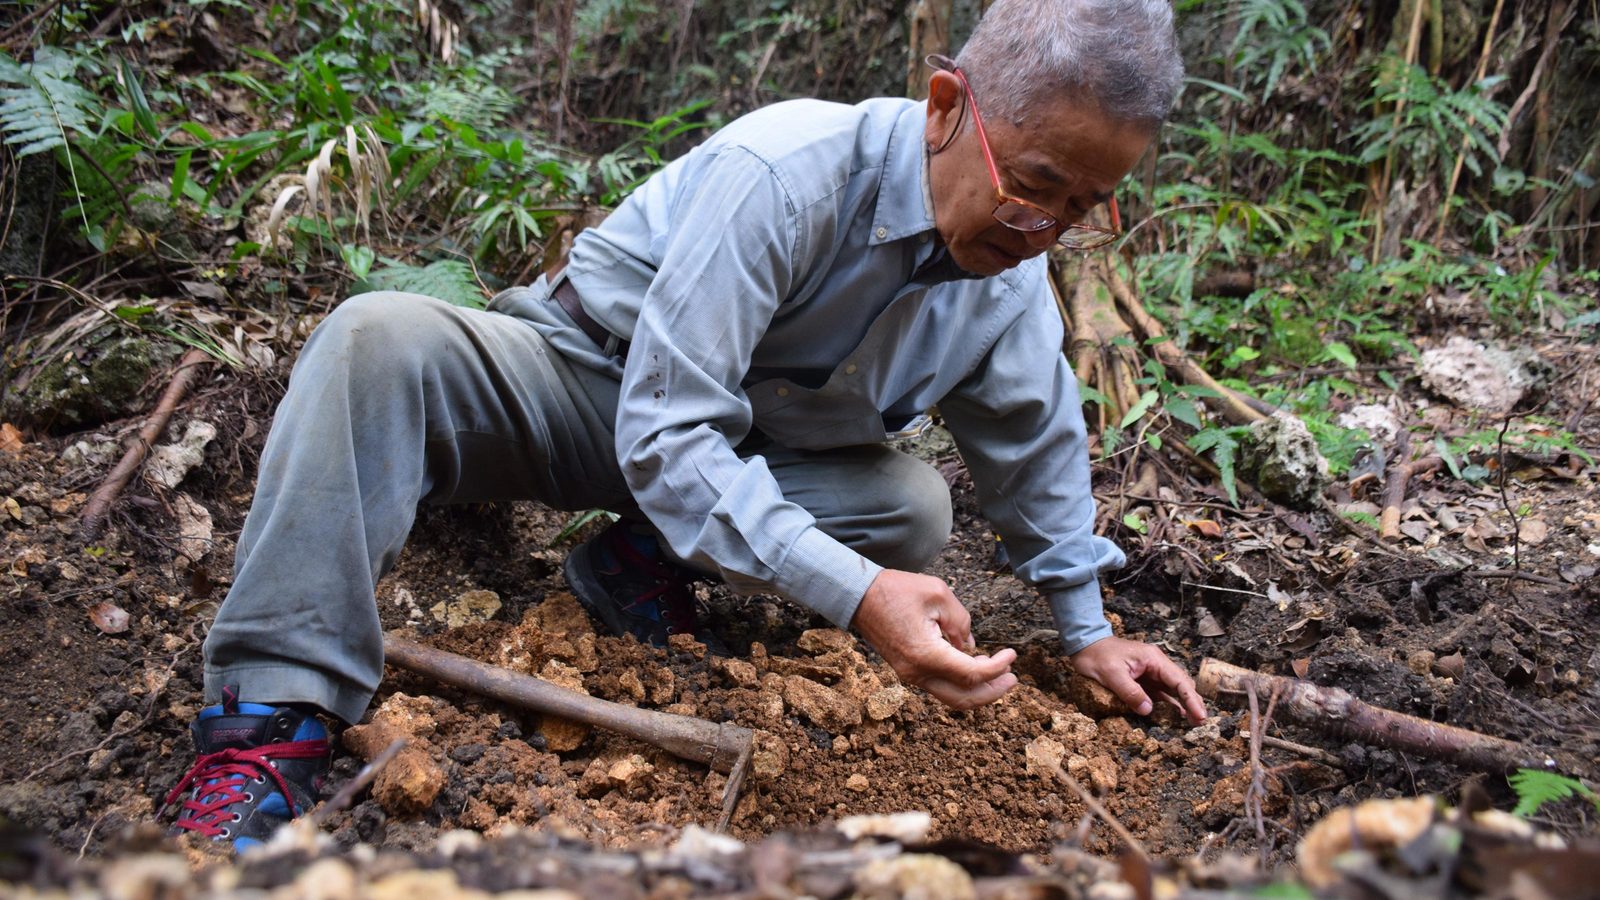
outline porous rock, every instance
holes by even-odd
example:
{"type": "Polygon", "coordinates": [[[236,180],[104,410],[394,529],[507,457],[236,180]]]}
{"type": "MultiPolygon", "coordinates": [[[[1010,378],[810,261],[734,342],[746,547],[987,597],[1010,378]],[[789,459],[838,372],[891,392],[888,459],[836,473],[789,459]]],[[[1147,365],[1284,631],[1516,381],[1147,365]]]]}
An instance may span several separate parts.
{"type": "Polygon", "coordinates": [[[488,590],[470,590],[461,594],[451,601],[437,603],[430,610],[435,620],[442,622],[449,628],[458,628],[467,625],[491,620],[502,606],[499,596],[496,592],[488,590]]]}
{"type": "Polygon", "coordinates": [[[783,697],[786,703],[814,723],[832,732],[837,732],[860,724],[862,720],[862,710],[859,704],[839,692],[810,680],[796,675],[785,677],[783,697]]]}
{"type": "Polygon", "coordinates": [[[895,684],[881,689],[869,695],[866,701],[866,711],[868,716],[875,721],[882,721],[889,718],[899,711],[904,704],[908,696],[908,691],[903,685],[895,684]]]}
{"type": "Polygon", "coordinates": [[[946,857],[927,854],[902,854],[896,857],[872,861],[855,874],[856,897],[867,900],[976,900],[977,891],[970,874],[958,864],[946,857]]]}
{"type": "Polygon", "coordinates": [[[796,642],[799,648],[815,655],[819,655],[854,648],[855,640],[849,633],[837,628],[807,630],[800,635],[796,642]]]}
{"type": "Polygon", "coordinates": [[[731,683],[738,687],[753,688],[759,685],[759,677],[753,664],[745,660],[729,658],[716,658],[713,662],[713,668],[724,674],[731,683]]]}
{"type": "Polygon", "coordinates": [[[1049,777],[1053,772],[1055,766],[1059,766],[1066,755],[1066,749],[1061,743],[1046,735],[1039,735],[1025,747],[1026,770],[1028,774],[1049,777]]]}
{"type": "Polygon", "coordinates": [[[1424,351],[1418,363],[1419,376],[1427,388],[1457,406],[1494,415],[1502,415],[1514,409],[1528,390],[1548,377],[1551,367],[1533,351],[1526,349],[1509,350],[1500,346],[1480,344],[1460,335],[1454,335],[1441,346],[1424,351]]]}
{"type": "MultiPolygon", "coordinates": [[[[548,714],[541,717],[538,730],[545,740],[547,750],[558,753],[576,750],[592,732],[592,726],[548,714]]],[[[558,660],[549,660],[539,674],[540,678],[557,685],[584,694],[588,694],[583,682],[582,674],[575,668],[558,660]]]]}
{"type": "Polygon", "coordinates": [[[412,814],[427,810],[444,788],[447,778],[442,768],[435,762],[427,749],[421,745],[408,745],[397,754],[378,776],[373,785],[372,794],[384,810],[392,814],[412,814]]]}
{"type": "Polygon", "coordinates": [[[863,775],[859,773],[855,773],[847,778],[845,786],[848,790],[860,793],[869,790],[870,786],[869,780],[863,775]]]}
{"type": "Polygon", "coordinates": [[[1304,422],[1295,416],[1280,412],[1267,419],[1252,423],[1243,455],[1243,469],[1263,495],[1292,508],[1306,510],[1316,508],[1330,479],[1329,466],[1304,422]]]}
{"type": "Polygon", "coordinates": [[[1051,712],[1051,733],[1057,740],[1074,747],[1085,745],[1096,739],[1099,729],[1095,721],[1083,713],[1073,710],[1056,710],[1051,712]]]}
{"type": "Polygon", "coordinates": [[[781,776],[787,769],[790,758],[789,747],[777,736],[767,731],[756,729],[753,735],[753,750],[751,758],[751,772],[758,780],[769,781],[781,776]]]}
{"type": "Polygon", "coordinates": [[[169,489],[177,487],[187,474],[204,460],[205,447],[217,436],[217,428],[209,422],[194,420],[188,423],[182,437],[173,443],[157,446],[151,450],[145,464],[145,477],[153,483],[169,489]]]}
{"type": "Polygon", "coordinates": [[[1089,758],[1077,755],[1070,757],[1067,762],[1066,769],[1069,774],[1081,781],[1088,780],[1097,794],[1104,795],[1116,789],[1119,782],[1119,767],[1110,756],[1102,754],[1089,758]]]}
{"type": "Polygon", "coordinates": [[[1120,714],[1125,711],[1125,706],[1111,691],[1093,679],[1080,675],[1075,675],[1068,679],[1064,689],[1065,698],[1081,713],[1094,719],[1100,719],[1120,714]]]}

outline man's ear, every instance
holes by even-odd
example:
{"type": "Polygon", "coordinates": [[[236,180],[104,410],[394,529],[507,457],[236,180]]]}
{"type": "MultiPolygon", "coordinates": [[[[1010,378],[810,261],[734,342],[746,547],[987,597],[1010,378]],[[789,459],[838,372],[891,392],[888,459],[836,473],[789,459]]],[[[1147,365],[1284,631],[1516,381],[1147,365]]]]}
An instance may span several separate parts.
{"type": "Polygon", "coordinates": [[[925,141],[936,151],[943,149],[955,136],[955,132],[960,126],[963,103],[961,82],[952,72],[938,70],[931,74],[928,87],[927,118],[925,129],[925,141]]]}

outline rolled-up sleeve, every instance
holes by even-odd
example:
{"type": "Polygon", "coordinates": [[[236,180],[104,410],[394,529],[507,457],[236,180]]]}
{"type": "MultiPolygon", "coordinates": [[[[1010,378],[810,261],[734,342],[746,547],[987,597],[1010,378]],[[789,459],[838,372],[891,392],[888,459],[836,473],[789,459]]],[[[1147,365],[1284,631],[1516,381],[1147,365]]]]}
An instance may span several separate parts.
{"type": "MultiPolygon", "coordinates": [[[[1050,302],[1035,302],[1000,334],[975,371],[938,404],[973,477],[982,511],[1004,540],[1016,575],[1048,597],[1066,654],[1074,653],[1112,633],[1103,612],[1098,572],[1122,565],[1126,558],[1113,543],[1093,533],[1095,508],[1091,490],[1086,432],[1076,380],[1061,350],[1064,327],[1050,302]]],[[[1038,279],[1029,279],[1030,288],[1045,289],[1038,279]]]]}
{"type": "Polygon", "coordinates": [[[615,446],[625,478],[638,504],[678,556],[693,565],[715,571],[738,590],[774,590],[847,628],[864,593],[881,568],[821,531],[810,513],[785,498],[760,456],[741,461],[733,449],[751,430],[752,409],[740,386],[754,350],[812,248],[810,232],[778,174],[759,156],[734,145],[703,161],[673,202],[671,237],[660,250],[658,271],[645,297],[632,337],[619,398],[615,446]]]}

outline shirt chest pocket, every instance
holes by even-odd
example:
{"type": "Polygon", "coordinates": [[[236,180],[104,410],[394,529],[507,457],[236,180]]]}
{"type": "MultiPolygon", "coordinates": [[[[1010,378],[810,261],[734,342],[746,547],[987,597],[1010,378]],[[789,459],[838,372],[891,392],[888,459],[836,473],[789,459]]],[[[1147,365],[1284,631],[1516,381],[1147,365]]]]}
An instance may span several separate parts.
{"type": "Polygon", "coordinates": [[[818,450],[882,442],[888,439],[883,417],[874,405],[864,397],[821,389],[807,389],[783,378],[757,382],[745,389],[753,412],[753,426],[778,444],[795,449],[818,450]]]}

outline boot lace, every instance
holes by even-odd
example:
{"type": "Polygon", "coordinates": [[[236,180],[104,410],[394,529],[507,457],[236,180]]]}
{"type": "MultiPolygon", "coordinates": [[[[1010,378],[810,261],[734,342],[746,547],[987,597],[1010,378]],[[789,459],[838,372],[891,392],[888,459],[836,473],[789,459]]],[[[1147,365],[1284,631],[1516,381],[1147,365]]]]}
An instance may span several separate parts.
{"type": "Polygon", "coordinates": [[[192,787],[195,795],[184,801],[182,810],[175,824],[177,828],[194,831],[212,838],[229,835],[227,824],[240,821],[241,814],[227,812],[232,805],[255,799],[244,790],[250,782],[265,784],[270,780],[283,795],[289,807],[291,818],[304,811],[296,809],[290,786],[271,760],[278,759],[313,759],[329,753],[327,740],[318,739],[273,744],[247,749],[227,748],[214,753],[200,755],[192,767],[166,797],[163,805],[169,805],[192,787]]]}
{"type": "Polygon", "coordinates": [[[686,575],[681,568],[659,559],[648,558],[632,545],[618,528],[608,533],[610,548],[620,561],[649,577],[656,585],[632,598],[628,604],[630,608],[658,602],[662,620],[667,623],[667,634],[698,634],[700,625],[689,586],[695,579],[686,575]]]}

